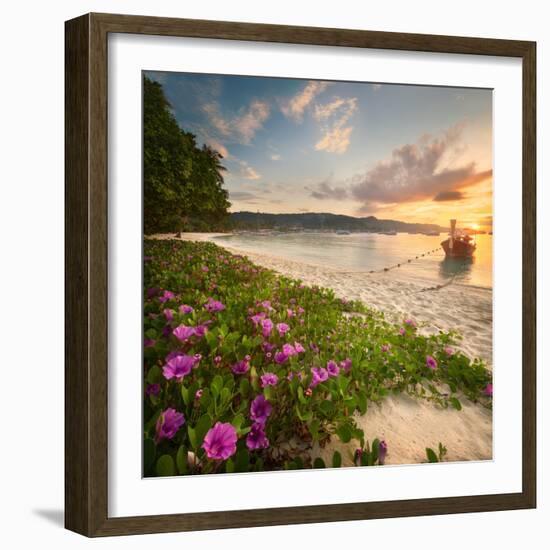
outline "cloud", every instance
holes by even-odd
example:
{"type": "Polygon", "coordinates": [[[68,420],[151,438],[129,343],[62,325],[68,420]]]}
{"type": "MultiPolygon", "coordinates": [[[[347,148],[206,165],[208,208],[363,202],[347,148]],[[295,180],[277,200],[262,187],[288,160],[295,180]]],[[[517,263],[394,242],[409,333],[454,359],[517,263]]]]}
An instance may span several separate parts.
{"type": "Polygon", "coordinates": [[[328,82],[318,81],[310,81],[303,89],[303,90],[294,96],[287,102],[281,106],[281,110],[285,116],[299,123],[303,121],[303,114],[314,98],[325,90],[329,84],[328,82]]]}
{"type": "Polygon", "coordinates": [[[230,156],[229,152],[225,146],[221,143],[215,139],[206,138],[205,143],[213,149],[217,151],[221,154],[223,158],[228,159],[230,156]]]}
{"type": "Polygon", "coordinates": [[[422,136],[415,144],[406,144],[393,150],[389,158],[379,162],[364,174],[352,177],[351,193],[355,198],[363,203],[362,211],[366,211],[379,205],[408,202],[436,197],[440,193],[445,194],[458,191],[492,177],[492,170],[478,172],[474,161],[453,168],[448,162],[461,135],[462,126],[453,126],[440,137],[422,136]]]}
{"type": "Polygon", "coordinates": [[[257,180],[261,178],[261,175],[245,161],[236,159],[239,165],[239,171],[238,175],[243,178],[249,180],[257,180]]]}
{"type": "Polygon", "coordinates": [[[244,191],[229,191],[229,196],[230,200],[234,201],[245,202],[252,204],[256,204],[260,197],[252,193],[244,191]]]}
{"type": "Polygon", "coordinates": [[[357,109],[357,98],[350,98],[344,99],[336,96],[331,102],[321,105],[316,105],[315,109],[314,116],[321,124],[323,135],[319,141],[314,145],[316,150],[339,154],[345,153],[350,143],[350,137],[353,130],[353,126],[347,126],[348,122],[357,109]]]}
{"type": "Polygon", "coordinates": [[[270,108],[267,102],[257,100],[253,100],[248,107],[244,108],[236,115],[226,119],[220,112],[219,102],[214,101],[203,105],[202,108],[206,114],[211,125],[223,136],[237,142],[244,144],[249,144],[254,137],[256,132],[261,128],[270,115],[270,108]]]}
{"type": "Polygon", "coordinates": [[[281,159],[281,155],[279,154],[272,154],[270,157],[272,161],[279,161],[281,159]]]}
{"type": "Polygon", "coordinates": [[[330,184],[329,180],[325,180],[317,185],[315,188],[305,187],[306,190],[310,191],[310,195],[314,198],[320,200],[325,200],[329,199],[334,200],[343,200],[347,198],[349,194],[347,188],[342,186],[335,186],[330,184]]]}
{"type": "Polygon", "coordinates": [[[432,199],[435,201],[456,201],[464,199],[465,197],[464,193],[460,191],[441,191],[432,199]]]}

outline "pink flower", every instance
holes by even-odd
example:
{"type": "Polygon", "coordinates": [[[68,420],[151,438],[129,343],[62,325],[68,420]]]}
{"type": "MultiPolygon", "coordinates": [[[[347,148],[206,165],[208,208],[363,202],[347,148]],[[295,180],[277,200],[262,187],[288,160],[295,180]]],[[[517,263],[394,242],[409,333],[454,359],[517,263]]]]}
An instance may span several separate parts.
{"type": "Polygon", "coordinates": [[[203,394],[203,389],[198,389],[195,394],[195,399],[199,401],[203,394]]]}
{"type": "Polygon", "coordinates": [[[260,394],[252,401],[250,409],[250,416],[253,421],[260,424],[265,424],[272,411],[272,407],[269,401],[265,399],[264,395],[260,394]]]}
{"type": "Polygon", "coordinates": [[[191,373],[196,361],[196,357],[185,355],[179,355],[168,361],[168,363],[163,368],[163,376],[168,380],[175,378],[178,382],[181,382],[183,378],[191,373]]]}
{"type": "Polygon", "coordinates": [[[429,354],[426,358],[426,366],[431,369],[434,370],[436,369],[438,365],[436,360],[435,359],[435,358],[430,355],[429,354]]]}
{"type": "Polygon", "coordinates": [[[381,346],[381,351],[384,353],[388,353],[391,348],[390,344],[385,344],[381,346]]]}
{"type": "Polygon", "coordinates": [[[346,360],[341,361],[340,365],[342,368],[346,373],[350,371],[352,364],[352,360],[349,358],[344,359],[346,360]]]}
{"type": "Polygon", "coordinates": [[[405,335],[406,333],[406,331],[402,326],[399,330],[399,334],[401,335],[405,335]]]}
{"type": "Polygon", "coordinates": [[[319,367],[315,367],[311,369],[312,375],[312,380],[310,386],[312,388],[316,387],[320,383],[326,381],[329,377],[329,373],[325,368],[319,367]]]}
{"type": "Polygon", "coordinates": [[[275,353],[275,357],[274,358],[276,363],[281,364],[285,363],[288,359],[288,355],[283,351],[279,351],[275,353]]]}
{"type": "Polygon", "coordinates": [[[183,414],[178,412],[172,408],[168,408],[161,413],[156,424],[156,434],[155,441],[157,444],[164,439],[172,439],[184,423],[185,419],[183,414]]]}
{"type": "Polygon", "coordinates": [[[211,298],[210,297],[204,307],[208,312],[213,313],[221,311],[225,309],[225,306],[219,301],[217,301],[211,298]]]}
{"type": "Polygon", "coordinates": [[[202,271],[205,272],[205,273],[209,271],[209,268],[205,265],[204,264],[201,268],[202,271]]]}
{"type": "Polygon", "coordinates": [[[488,383],[484,389],[483,392],[485,396],[492,397],[493,395],[493,387],[492,383],[488,383]]]}
{"type": "Polygon", "coordinates": [[[147,348],[155,346],[156,342],[154,339],[145,338],[144,341],[144,347],[147,348]]]}
{"type": "Polygon", "coordinates": [[[205,451],[208,458],[215,460],[226,460],[236,452],[237,433],[235,428],[229,423],[225,423],[217,422],[206,434],[202,446],[205,451]]]}
{"type": "Polygon", "coordinates": [[[265,313],[262,312],[251,316],[250,319],[256,327],[257,326],[258,326],[265,317],[265,313]]]}
{"type": "Polygon", "coordinates": [[[289,325],[288,325],[285,323],[278,323],[276,326],[280,336],[283,337],[290,329],[289,325]]]}
{"type": "Polygon", "coordinates": [[[278,377],[276,374],[272,373],[266,373],[261,376],[261,385],[263,389],[267,386],[276,386],[278,382],[278,377]]]}
{"type": "Polygon", "coordinates": [[[170,322],[173,320],[174,314],[174,313],[172,309],[167,308],[163,310],[163,313],[167,321],[170,322]]]}
{"type": "Polygon", "coordinates": [[[268,300],[264,300],[266,301],[262,301],[261,304],[263,308],[269,311],[273,310],[272,305],[271,307],[271,302],[268,300]]]}
{"type": "Polygon", "coordinates": [[[444,348],[446,349],[444,350],[447,355],[448,356],[452,356],[454,353],[454,349],[448,346],[444,348]]]}
{"type": "MultiPolygon", "coordinates": [[[[295,342],[294,344],[294,348],[297,354],[306,352],[305,351],[305,348],[298,342],[295,342]]],[[[284,349],[284,346],[283,347],[284,349]]]]}
{"type": "Polygon", "coordinates": [[[328,361],[326,369],[330,377],[335,377],[339,375],[340,369],[336,362],[332,360],[331,360],[329,361],[328,361]]]}
{"type": "Polygon", "coordinates": [[[214,362],[217,366],[218,365],[221,363],[222,359],[222,357],[218,355],[214,358],[214,362]]]}
{"type": "Polygon", "coordinates": [[[162,303],[164,303],[175,298],[175,294],[173,292],[165,290],[159,300],[162,303]]]}
{"type": "Polygon", "coordinates": [[[413,327],[415,326],[415,324],[414,320],[410,319],[407,319],[403,322],[406,324],[413,327]]]}
{"type": "Polygon", "coordinates": [[[259,423],[254,423],[251,428],[251,430],[248,434],[246,440],[247,449],[251,450],[264,449],[270,446],[269,440],[266,436],[265,431],[265,426],[259,423]]]}
{"type": "Polygon", "coordinates": [[[193,312],[194,311],[193,307],[192,307],[188,305],[184,304],[180,306],[179,307],[179,311],[184,314],[188,314],[193,312]]]}
{"type": "Polygon", "coordinates": [[[246,360],[241,360],[233,365],[231,369],[234,374],[244,374],[250,369],[250,365],[248,361],[246,360]]]}
{"type": "Polygon", "coordinates": [[[293,310],[291,309],[287,309],[287,314],[288,318],[291,318],[295,316],[295,314],[293,310]]]}
{"type": "Polygon", "coordinates": [[[304,393],[305,396],[310,397],[312,394],[313,393],[311,388],[307,388],[304,393]]]}
{"type": "Polygon", "coordinates": [[[273,322],[268,318],[261,320],[262,332],[264,338],[268,338],[270,335],[273,328],[273,322]]]}
{"type": "Polygon", "coordinates": [[[378,457],[378,461],[380,465],[384,465],[386,456],[387,454],[388,447],[387,443],[383,440],[379,442],[378,457]]]}
{"type": "Polygon", "coordinates": [[[297,354],[295,347],[290,344],[287,343],[282,346],[282,350],[288,357],[293,356],[297,354]]]}
{"type": "Polygon", "coordinates": [[[180,325],[173,330],[172,333],[179,341],[186,342],[190,338],[195,335],[195,329],[196,328],[184,325],[180,325]]]}

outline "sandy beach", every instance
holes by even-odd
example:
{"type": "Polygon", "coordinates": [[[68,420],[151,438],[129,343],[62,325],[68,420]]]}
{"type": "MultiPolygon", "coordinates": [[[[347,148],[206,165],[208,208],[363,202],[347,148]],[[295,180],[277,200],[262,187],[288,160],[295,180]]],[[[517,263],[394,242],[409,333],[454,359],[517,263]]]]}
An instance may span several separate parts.
{"type": "MultiPolygon", "coordinates": [[[[385,313],[388,317],[401,321],[406,315],[420,324],[423,334],[436,333],[441,330],[456,330],[464,337],[459,348],[471,358],[480,357],[492,368],[492,289],[459,284],[453,284],[437,289],[428,282],[408,279],[398,270],[382,273],[369,274],[337,271],[326,267],[297,262],[273,255],[246,252],[225,244],[222,239],[214,240],[218,233],[183,233],[181,239],[201,241],[210,240],[234,253],[245,255],[256,264],[294,278],[299,278],[307,284],[331,288],[339,297],[358,300],[385,313]]],[[[356,419],[369,441],[377,437],[388,442],[387,464],[407,464],[425,461],[425,447],[436,448],[441,441],[448,449],[446,460],[452,461],[469,460],[487,460],[492,458],[492,410],[462,398],[463,410],[441,409],[428,402],[401,395],[388,397],[381,405],[371,405],[366,414],[356,419]]],[[[329,463],[334,449],[341,450],[344,465],[350,465],[353,449],[338,442],[331,442],[327,447],[315,451],[329,463]]],[[[154,235],[153,238],[174,238],[170,235],[154,235]]]]}

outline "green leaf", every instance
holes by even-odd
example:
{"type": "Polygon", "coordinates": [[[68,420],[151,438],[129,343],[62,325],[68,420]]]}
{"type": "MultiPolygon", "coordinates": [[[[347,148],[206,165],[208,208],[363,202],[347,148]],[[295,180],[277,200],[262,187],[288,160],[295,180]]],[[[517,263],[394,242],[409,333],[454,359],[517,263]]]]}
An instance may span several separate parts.
{"type": "Polygon", "coordinates": [[[426,454],[429,462],[431,463],[435,463],[439,462],[438,458],[436,454],[433,449],[430,448],[426,448],[426,454]]]}
{"type": "Polygon", "coordinates": [[[348,424],[342,424],[337,428],[336,432],[338,436],[343,443],[347,443],[351,440],[352,434],[351,430],[348,424]]]}
{"type": "Polygon", "coordinates": [[[454,408],[459,411],[462,410],[462,406],[460,402],[457,398],[453,397],[452,397],[448,399],[450,400],[449,401],[453,407],[454,408]]]}
{"type": "Polygon", "coordinates": [[[219,395],[223,387],[223,379],[220,375],[216,375],[212,381],[210,387],[211,392],[213,396],[216,400],[219,395]]]}
{"type": "Polygon", "coordinates": [[[316,457],[313,464],[313,468],[319,469],[323,468],[327,468],[323,459],[319,457],[316,457]]]}
{"type": "Polygon", "coordinates": [[[188,431],[191,443],[194,449],[198,450],[202,444],[205,436],[208,431],[212,425],[212,419],[208,414],[204,414],[198,421],[193,430],[192,429],[193,435],[190,431],[191,429],[189,426],[188,431]]]}
{"type": "Polygon", "coordinates": [[[186,474],[188,471],[188,463],[187,458],[188,454],[187,450],[184,446],[180,446],[177,452],[176,459],[176,463],[179,474],[186,474]]]}
{"type": "Polygon", "coordinates": [[[156,456],[156,446],[153,440],[149,438],[144,439],[143,447],[144,463],[143,465],[145,474],[150,471],[154,463],[156,456]]]}
{"type": "Polygon", "coordinates": [[[150,368],[147,374],[147,382],[150,384],[161,382],[162,374],[160,367],[158,365],[154,365],[154,366],[150,368]]]}
{"type": "Polygon", "coordinates": [[[235,459],[235,472],[249,472],[249,453],[247,449],[242,449],[236,452],[235,459]]]}
{"type": "Polygon", "coordinates": [[[182,398],[186,406],[189,406],[191,398],[190,397],[190,393],[188,388],[187,388],[182,384],[181,388],[181,392],[182,398]]]}
{"type": "Polygon", "coordinates": [[[361,415],[364,415],[367,411],[367,396],[365,392],[364,391],[360,391],[356,394],[357,406],[361,415]]]}
{"type": "Polygon", "coordinates": [[[248,379],[246,378],[241,378],[239,385],[239,391],[242,397],[248,397],[250,393],[250,383],[248,379]]]}
{"type": "Polygon", "coordinates": [[[160,457],[157,461],[156,466],[156,471],[159,476],[175,476],[175,467],[173,457],[167,454],[166,454],[160,457]]]}
{"type": "Polygon", "coordinates": [[[341,467],[342,461],[342,457],[340,453],[341,452],[335,451],[334,452],[332,460],[332,465],[334,468],[338,468],[341,467]]]}

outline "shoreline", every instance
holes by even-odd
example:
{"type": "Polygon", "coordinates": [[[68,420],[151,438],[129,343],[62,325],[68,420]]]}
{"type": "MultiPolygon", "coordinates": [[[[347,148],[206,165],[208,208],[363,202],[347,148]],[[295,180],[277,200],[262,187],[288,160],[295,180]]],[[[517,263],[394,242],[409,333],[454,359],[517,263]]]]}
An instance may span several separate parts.
{"type": "MultiPolygon", "coordinates": [[[[181,233],[181,240],[210,241],[232,253],[247,256],[252,262],[286,276],[302,280],[306,284],[331,288],[338,297],[360,301],[384,313],[388,319],[402,322],[405,317],[412,317],[419,325],[422,333],[428,335],[443,331],[456,330],[464,337],[457,347],[472,359],[480,356],[492,370],[492,288],[453,284],[437,290],[427,290],[425,284],[401,277],[394,272],[369,274],[348,272],[342,273],[323,266],[316,266],[267,254],[246,251],[213,239],[228,233],[181,233]]],[[[425,447],[437,448],[439,441],[448,448],[446,461],[492,460],[492,411],[463,398],[461,411],[440,408],[425,400],[414,399],[405,394],[388,396],[380,405],[370,404],[366,414],[356,418],[359,427],[363,429],[367,440],[385,439],[389,447],[386,464],[410,464],[426,461],[425,447]]],[[[335,439],[322,449],[314,449],[312,456],[320,456],[329,464],[334,450],[341,451],[344,465],[350,465],[353,449],[335,439]]],[[[157,239],[176,239],[172,233],[148,236],[157,239]]]]}

